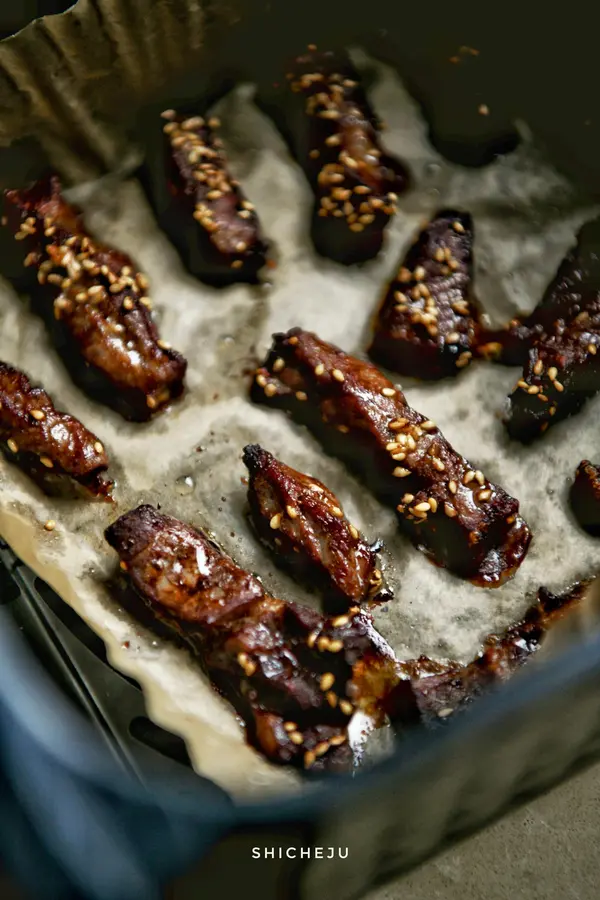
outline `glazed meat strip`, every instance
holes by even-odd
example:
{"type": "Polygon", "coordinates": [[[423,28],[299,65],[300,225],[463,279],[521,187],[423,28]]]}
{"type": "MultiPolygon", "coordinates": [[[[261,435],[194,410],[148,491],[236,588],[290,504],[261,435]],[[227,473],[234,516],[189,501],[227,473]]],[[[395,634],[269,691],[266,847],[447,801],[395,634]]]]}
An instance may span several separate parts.
{"type": "Polygon", "coordinates": [[[390,284],[375,322],[374,335],[369,354],[374,361],[396,372],[424,379],[436,379],[455,374],[470,363],[478,331],[471,290],[473,231],[471,215],[451,210],[442,210],[421,232],[409,250],[396,276],[390,284]]]}
{"type": "Polygon", "coordinates": [[[600,466],[595,465],[588,460],[582,460],[577,468],[574,480],[570,490],[570,502],[573,513],[581,527],[590,534],[594,536],[600,536],[600,466]]]}
{"type": "Polygon", "coordinates": [[[159,221],[175,245],[190,272],[205,282],[217,286],[240,282],[258,283],[260,269],[265,265],[268,246],[263,237],[254,206],[245,196],[237,180],[231,175],[221,139],[214,133],[221,123],[214,117],[206,119],[199,115],[186,116],[174,110],[167,110],[162,113],[164,134],[159,160],[150,162],[150,167],[157,170],[149,173],[151,198],[159,221]],[[156,184],[158,178],[165,183],[156,184]]]}
{"type": "Polygon", "coordinates": [[[536,600],[520,622],[513,624],[503,633],[489,635],[484,642],[483,649],[471,663],[464,665],[455,662],[430,660],[427,656],[400,664],[404,676],[389,699],[389,712],[393,722],[399,725],[407,725],[422,722],[429,726],[433,726],[470,705],[473,701],[496,685],[508,679],[538,651],[547,635],[559,620],[575,611],[583,597],[588,583],[582,582],[560,595],[554,595],[544,588],[539,589],[536,600]]]}
{"type": "Polygon", "coordinates": [[[141,506],[118,519],[106,532],[107,542],[117,551],[132,586],[154,615],[184,637],[199,655],[213,684],[229,699],[245,723],[249,741],[272,762],[308,769],[344,769],[352,764],[352,751],[348,744],[347,726],[356,708],[376,717],[397,680],[396,661],[390,648],[374,630],[370,616],[355,607],[342,616],[327,620],[316,611],[268,596],[259,580],[239,567],[201,532],[148,506],[141,506]]]}
{"type": "Polygon", "coordinates": [[[4,193],[5,225],[17,242],[12,252],[20,264],[20,271],[12,273],[17,286],[31,291],[35,309],[46,322],[63,361],[75,382],[94,398],[114,408],[126,418],[140,421],[148,419],[182,393],[186,360],[161,339],[150,315],[151,302],[147,295],[148,281],[126,254],[98,242],[87,234],[79,212],[62,198],[59,178],[52,176],[24,190],[11,190],[4,193]]]}
{"type": "Polygon", "coordinates": [[[480,354],[509,365],[526,365],[530,350],[538,339],[543,339],[544,334],[552,334],[561,321],[568,323],[585,310],[597,308],[600,295],[600,217],[584,224],[578,233],[576,245],[571,248],[561,263],[556,274],[547,287],[541,300],[531,314],[513,319],[506,329],[483,333],[481,339],[480,354]]]}
{"type": "Polygon", "coordinates": [[[519,513],[519,502],[495,485],[450,446],[434,422],[409,407],[403,394],[373,365],[353,357],[297,327],[286,334],[276,334],[266,362],[256,372],[250,394],[255,401],[285,410],[316,433],[328,451],[341,457],[362,475],[378,495],[398,508],[401,525],[417,546],[438,564],[488,587],[500,583],[513,573],[526,555],[531,535],[519,513]]]}
{"type": "Polygon", "coordinates": [[[408,174],[405,166],[382,149],[378,134],[379,124],[360,83],[360,77],[346,52],[319,52],[311,45],[306,53],[297,57],[286,77],[287,82],[277,92],[266,86],[259,93],[259,103],[275,121],[289,145],[292,153],[304,171],[315,195],[315,205],[312,224],[312,237],[317,253],[344,264],[352,264],[373,258],[381,250],[384,230],[396,210],[397,197],[408,187],[408,174]]]}
{"type": "Polygon", "coordinates": [[[323,483],[284,464],[258,445],[248,445],[244,450],[243,460],[250,474],[248,492],[251,519],[259,537],[273,553],[276,560],[304,580],[316,585],[323,592],[329,611],[342,612],[357,604],[391,599],[391,592],[385,587],[382,574],[377,562],[378,545],[370,546],[344,514],[339,500],[323,483]]]}
{"type": "Polygon", "coordinates": [[[49,395],[41,387],[33,387],[26,374],[0,361],[0,440],[2,449],[8,460],[17,464],[49,494],[71,495],[81,493],[88,497],[109,499],[112,482],[102,476],[108,466],[108,459],[103,444],[76,418],[56,409],[49,395]]]}
{"type": "Polygon", "coordinates": [[[508,400],[508,408],[505,421],[510,436],[525,443],[530,442],[545,432],[549,426],[579,411],[585,401],[600,389],[600,359],[598,352],[600,341],[600,299],[595,307],[589,307],[567,323],[562,320],[557,322],[552,333],[541,335],[529,351],[528,359],[521,376],[508,400]]]}

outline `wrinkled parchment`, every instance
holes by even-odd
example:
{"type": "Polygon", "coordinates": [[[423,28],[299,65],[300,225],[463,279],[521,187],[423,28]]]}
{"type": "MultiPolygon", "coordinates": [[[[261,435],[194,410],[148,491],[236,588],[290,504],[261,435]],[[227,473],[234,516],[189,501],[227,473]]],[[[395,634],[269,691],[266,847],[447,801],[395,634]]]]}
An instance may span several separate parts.
{"type": "Polygon", "coordinates": [[[375,615],[377,625],[401,657],[427,654],[468,660],[477,650],[482,636],[520,617],[540,584],[557,589],[600,568],[600,544],[578,530],[566,505],[566,488],[580,459],[597,458],[600,398],[589,402],[582,414],[553,428],[531,449],[509,441],[498,418],[518,371],[481,363],[469,367],[455,381],[422,385],[404,379],[402,386],[411,404],[436,422],[458,450],[521,501],[521,511],[535,534],[530,552],[514,579],[496,591],[477,588],[433,566],[398,534],[394,512],[381,506],[335,459],[325,457],[311,435],[277,412],[253,406],[247,399],[247,370],[267,349],[273,331],[300,325],[354,353],[364,352],[369,336],[369,323],[387,281],[416,230],[439,206],[458,205],[473,213],[476,231],[476,286],[480,302],[496,324],[520,310],[532,308],[582,222],[593,214],[527,142],[514,154],[481,171],[449,166],[429,146],[418,110],[392,71],[381,66],[370,96],[387,123],[385,144],[410,164],[417,187],[400,202],[400,211],[390,227],[385,252],[365,267],[346,269],[315,257],[307,236],[312,196],[271,123],[258,112],[244,86],[217,105],[232,166],[258,210],[266,232],[277,243],[279,258],[270,286],[213,291],[188,275],[157,225],[137,183],[109,177],[77,190],[92,232],[131,253],[149,277],[161,333],[189,359],[187,394],[171,411],[147,425],[131,424],[83,395],[70,381],[40,322],[7,284],[0,285],[0,358],[20,367],[49,391],[58,406],[77,416],[101,438],[111,456],[118,506],[48,499],[16,468],[0,460],[0,532],[20,557],[59,592],[106,642],[112,663],[142,684],[151,718],[162,726],[185,737],[195,768],[238,796],[298,788],[298,776],[269,764],[247,745],[230,707],[212,690],[190,655],[146,633],[119,608],[104,583],[116,565],[116,556],[103,541],[102,531],[117,515],[145,501],[161,506],[161,510],[212,531],[239,563],[260,574],[270,592],[314,604],[318,602],[279,571],[253,538],[246,520],[241,449],[247,442],[258,442],[290,464],[323,480],[340,498],[347,514],[370,537],[384,537],[386,575],[397,596],[375,615]],[[42,523],[51,518],[58,522],[55,532],[45,532],[42,523]]]}

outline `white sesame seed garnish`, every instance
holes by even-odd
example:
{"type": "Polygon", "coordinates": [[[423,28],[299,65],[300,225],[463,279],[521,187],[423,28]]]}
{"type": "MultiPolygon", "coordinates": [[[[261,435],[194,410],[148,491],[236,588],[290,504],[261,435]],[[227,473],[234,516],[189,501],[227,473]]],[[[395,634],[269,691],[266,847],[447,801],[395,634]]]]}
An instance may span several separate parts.
{"type": "Polygon", "coordinates": [[[458,486],[456,482],[457,481],[451,480],[448,484],[449,489],[452,494],[456,494],[458,489],[458,486]]]}
{"type": "Polygon", "coordinates": [[[383,396],[388,397],[394,397],[396,394],[396,390],[392,388],[384,387],[381,392],[383,396]]]}
{"type": "Polygon", "coordinates": [[[334,368],[331,373],[333,378],[337,381],[341,383],[342,382],[344,382],[345,378],[344,373],[340,370],[336,368],[334,368]]]}
{"type": "Polygon", "coordinates": [[[282,370],[285,366],[285,362],[283,358],[279,357],[280,358],[277,358],[273,364],[272,368],[273,372],[278,372],[282,370]]]}
{"type": "Polygon", "coordinates": [[[471,481],[475,479],[475,471],[471,470],[468,470],[463,479],[463,483],[464,485],[468,485],[471,481]]]}
{"type": "Polygon", "coordinates": [[[56,527],[56,521],[51,519],[50,519],[45,522],[44,527],[45,530],[50,532],[54,530],[56,527]]]}
{"type": "Polygon", "coordinates": [[[101,454],[104,452],[104,448],[103,444],[99,441],[96,441],[93,446],[96,453],[101,454]]]}
{"type": "Polygon", "coordinates": [[[281,514],[275,514],[270,520],[270,528],[274,530],[279,530],[281,523],[281,518],[282,520],[281,514]]]}
{"type": "Polygon", "coordinates": [[[453,506],[450,503],[446,502],[444,504],[444,511],[446,515],[447,516],[451,518],[457,516],[457,512],[453,506]]]}
{"type": "Polygon", "coordinates": [[[7,445],[11,452],[16,453],[18,452],[18,446],[15,440],[11,438],[7,440],[7,445]]]}
{"type": "Polygon", "coordinates": [[[294,507],[290,505],[286,505],[286,511],[289,517],[293,519],[297,518],[299,514],[299,511],[294,507]]]}
{"type": "Polygon", "coordinates": [[[556,378],[558,373],[558,369],[556,367],[552,366],[553,367],[549,367],[547,374],[549,379],[553,382],[556,378]]]}
{"type": "Polygon", "coordinates": [[[333,685],[335,681],[335,677],[333,673],[327,672],[321,677],[320,682],[320,689],[324,692],[328,691],[333,685]]]}
{"type": "Polygon", "coordinates": [[[32,409],[34,410],[30,410],[30,414],[35,420],[40,421],[44,420],[45,418],[45,414],[42,410],[36,409],[32,409]]]}
{"type": "Polygon", "coordinates": [[[486,489],[478,492],[477,499],[481,501],[485,501],[489,499],[492,495],[492,491],[488,489],[486,489]]]}
{"type": "Polygon", "coordinates": [[[401,467],[396,467],[391,474],[395,477],[403,478],[408,476],[412,473],[409,469],[401,467]]]}
{"type": "Polygon", "coordinates": [[[257,384],[261,387],[265,387],[267,383],[267,380],[264,374],[260,373],[258,375],[257,373],[255,380],[257,384]]]}
{"type": "Polygon", "coordinates": [[[172,345],[168,342],[163,340],[157,340],[157,345],[160,349],[167,350],[171,349],[172,345]]]}
{"type": "Polygon", "coordinates": [[[307,394],[303,391],[298,391],[294,394],[297,400],[302,402],[307,400],[307,394]]]}
{"type": "Polygon", "coordinates": [[[40,461],[45,467],[49,468],[53,468],[54,464],[52,460],[48,456],[44,455],[40,456],[40,461]]]}
{"type": "Polygon", "coordinates": [[[557,380],[555,378],[554,383],[554,387],[557,391],[562,392],[564,391],[564,385],[557,380]]]}
{"type": "Polygon", "coordinates": [[[464,233],[465,229],[461,222],[457,220],[456,219],[453,223],[453,229],[458,233],[464,233]]]}

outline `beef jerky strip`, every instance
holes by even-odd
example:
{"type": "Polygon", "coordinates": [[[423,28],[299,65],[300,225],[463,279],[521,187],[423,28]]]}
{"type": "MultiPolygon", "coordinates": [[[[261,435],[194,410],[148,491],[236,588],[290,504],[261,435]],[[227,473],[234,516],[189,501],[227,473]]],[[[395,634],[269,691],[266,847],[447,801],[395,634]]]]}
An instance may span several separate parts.
{"type": "Polygon", "coordinates": [[[185,638],[197,651],[213,684],[229,699],[246,724],[248,740],[273,762],[307,768],[347,768],[353,760],[347,740],[347,726],[357,707],[374,716],[380,715],[381,705],[397,681],[396,662],[391,650],[374,629],[369,615],[354,608],[338,618],[326,619],[316,611],[268,596],[259,580],[239,567],[199,531],[148,506],[141,506],[118,519],[106,532],[107,542],[116,549],[133,587],[155,615],[185,638]]]}
{"type": "Polygon", "coordinates": [[[384,586],[382,573],[377,564],[377,545],[371,547],[345,516],[339,500],[323,483],[284,464],[258,445],[248,445],[244,450],[243,460],[250,473],[248,492],[251,518],[258,535],[274,554],[276,560],[310,583],[316,583],[324,595],[330,611],[342,612],[352,606],[371,600],[380,602],[391,599],[391,592],[384,586]]]}
{"type": "Polygon", "coordinates": [[[471,293],[473,229],[470,215],[452,210],[442,210],[421,232],[409,250],[396,276],[391,282],[375,321],[374,335],[369,354],[374,361],[396,372],[425,379],[436,379],[455,374],[470,363],[478,331],[471,293]]]}
{"type": "Polygon", "coordinates": [[[4,192],[6,224],[17,242],[12,253],[23,253],[19,286],[31,290],[35,309],[46,322],[63,361],[75,382],[94,398],[116,409],[128,419],[144,421],[182,393],[186,360],[161,339],[150,315],[151,302],[147,296],[148,282],[126,254],[98,242],[87,234],[79,212],[62,198],[60,180],[53,176],[37,182],[27,190],[4,192]]]}
{"type": "Polygon", "coordinates": [[[600,218],[584,223],[577,236],[577,243],[567,254],[561,263],[555,276],[548,285],[540,302],[529,315],[513,319],[507,328],[482,334],[478,353],[508,365],[525,365],[531,348],[544,333],[553,333],[559,320],[569,322],[584,310],[597,306],[600,298],[600,218]]]}
{"type": "Polygon", "coordinates": [[[7,458],[17,464],[49,494],[71,495],[79,492],[89,497],[109,499],[112,483],[102,475],[109,465],[104,445],[77,419],[56,409],[49,395],[41,387],[33,387],[26,374],[0,361],[0,445],[7,458]]]}
{"type": "Polygon", "coordinates": [[[389,715],[399,726],[421,722],[432,726],[470,705],[477,698],[498,684],[508,679],[538,651],[548,633],[559,620],[573,612],[582,600],[587,584],[582,582],[560,595],[555,595],[543,588],[539,589],[536,600],[521,621],[512,625],[503,633],[489,635],[484,642],[483,648],[474,660],[467,665],[446,661],[436,661],[425,657],[399,664],[403,672],[403,677],[389,699],[389,715]]]}
{"type": "Polygon", "coordinates": [[[573,483],[570,490],[570,504],[574,515],[581,527],[593,536],[600,536],[600,468],[587,460],[582,460],[578,466],[573,483]]]}
{"type": "Polygon", "coordinates": [[[166,179],[166,190],[152,189],[152,194],[159,222],[174,243],[189,271],[205,282],[218,286],[239,282],[256,283],[259,279],[259,271],[265,265],[268,246],[263,238],[254,206],[244,195],[237,180],[230,174],[222,142],[215,134],[219,119],[182,115],[173,110],[166,110],[161,114],[165,121],[161,171],[153,176],[166,179]]]}
{"type": "Polygon", "coordinates": [[[287,77],[287,84],[275,95],[263,92],[258,101],[277,123],[288,143],[292,153],[305,172],[315,195],[315,205],[312,224],[312,237],[318,253],[344,264],[353,264],[375,257],[382,247],[384,229],[395,212],[398,195],[408,187],[408,174],[405,166],[382,149],[378,134],[379,124],[360,83],[360,77],[346,53],[318,52],[309,46],[308,52],[296,58],[287,77]]]}
{"type": "Polygon", "coordinates": [[[562,320],[557,321],[554,332],[540,336],[529,351],[528,359],[521,376],[508,400],[508,408],[505,423],[511,437],[527,443],[542,435],[550,425],[577,412],[588,398],[594,395],[600,388],[600,358],[598,354],[600,343],[600,300],[594,308],[589,307],[567,323],[562,320]]]}
{"type": "Polygon", "coordinates": [[[518,514],[519,502],[493,483],[453,449],[433,422],[411,408],[402,393],[373,365],[348,355],[310,333],[294,328],[286,334],[277,334],[265,364],[255,373],[251,392],[253,400],[288,411],[315,432],[329,452],[339,456],[362,475],[378,495],[398,508],[401,524],[417,546],[440,565],[485,586],[497,585],[513,574],[525,557],[531,537],[528,527],[518,514]]]}

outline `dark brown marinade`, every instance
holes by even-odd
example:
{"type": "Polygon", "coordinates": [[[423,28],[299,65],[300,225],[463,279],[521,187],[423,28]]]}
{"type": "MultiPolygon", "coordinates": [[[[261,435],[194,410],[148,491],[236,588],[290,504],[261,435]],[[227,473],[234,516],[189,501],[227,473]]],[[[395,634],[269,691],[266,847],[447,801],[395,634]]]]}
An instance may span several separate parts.
{"type": "Polygon", "coordinates": [[[56,409],[49,395],[41,387],[33,387],[26,374],[0,361],[0,446],[8,460],[17,464],[48,494],[67,496],[82,494],[88,497],[110,499],[111,481],[102,476],[108,466],[108,458],[102,443],[74,417],[56,409]]]}
{"type": "Polygon", "coordinates": [[[310,47],[307,52],[297,57],[286,76],[286,83],[277,91],[265,87],[259,91],[259,103],[277,124],[297,161],[304,171],[315,195],[315,204],[312,221],[312,238],[317,252],[338,262],[348,265],[374,258],[382,247],[384,230],[395,212],[398,195],[407,189],[409,178],[406,166],[382,149],[378,132],[380,126],[360,82],[360,76],[345,52],[318,52],[310,47]]]}
{"type": "Polygon", "coordinates": [[[216,286],[223,286],[237,282],[258,283],[260,271],[265,264],[268,246],[262,235],[259,221],[253,205],[245,196],[237,180],[231,175],[222,142],[215,132],[220,124],[218,119],[179,113],[173,109],[162,112],[163,137],[158,160],[149,161],[145,173],[145,181],[151,180],[149,193],[160,224],[172,240],[188,270],[204,282],[216,286]],[[164,186],[155,184],[156,179],[164,180],[164,186]]]}
{"type": "Polygon", "coordinates": [[[482,650],[471,663],[464,665],[450,661],[436,661],[423,657],[399,664],[404,676],[390,697],[388,711],[393,722],[399,726],[422,722],[431,727],[470,705],[474,700],[511,676],[526,663],[541,646],[546,635],[557,621],[573,612],[580,602],[588,583],[583,581],[558,596],[543,588],[539,589],[536,600],[521,621],[512,625],[503,633],[489,635],[485,640],[482,650]]]}
{"type": "Polygon", "coordinates": [[[594,395],[600,388],[600,358],[597,353],[600,343],[600,300],[595,308],[589,307],[567,323],[560,319],[551,334],[544,334],[536,340],[528,354],[528,358],[521,377],[509,399],[505,423],[510,436],[525,443],[530,442],[545,432],[549,426],[577,412],[588,398],[594,395]]]}
{"type": "Polygon", "coordinates": [[[526,554],[531,536],[527,526],[518,513],[520,504],[457,453],[445,439],[435,424],[409,406],[403,394],[373,365],[353,357],[297,327],[286,334],[276,334],[268,357],[253,379],[251,395],[255,401],[288,411],[294,418],[310,427],[330,452],[342,458],[361,475],[380,497],[397,508],[402,528],[434,562],[487,587],[497,585],[514,573],[526,554]]]}
{"type": "Polygon", "coordinates": [[[597,308],[600,297],[600,218],[584,223],[577,236],[577,243],[567,254],[561,263],[555,276],[548,285],[540,302],[529,315],[513,319],[506,328],[481,334],[479,354],[508,365],[526,365],[529,351],[543,335],[552,333],[561,322],[569,322],[582,312],[590,308],[597,308]]]}
{"type": "Polygon", "coordinates": [[[590,534],[594,536],[600,536],[600,468],[587,460],[582,460],[578,466],[573,483],[570,490],[570,504],[574,515],[581,527],[590,534]]]}
{"type": "Polygon", "coordinates": [[[114,408],[126,418],[139,421],[148,419],[182,393],[186,360],[161,339],[150,315],[151,302],[147,296],[148,281],[126,254],[98,242],[86,233],[79,211],[62,199],[60,179],[51,175],[25,190],[4,192],[5,225],[18,243],[12,245],[12,265],[17,260],[21,268],[9,272],[16,286],[31,293],[35,310],[45,321],[63,361],[74,381],[92,397],[114,408]]]}
{"type": "Polygon", "coordinates": [[[259,537],[273,553],[277,562],[311,584],[315,584],[323,594],[329,611],[342,612],[355,605],[369,601],[381,602],[393,596],[384,583],[377,559],[378,545],[370,546],[345,516],[339,500],[323,483],[284,464],[258,445],[248,445],[244,450],[244,462],[250,474],[248,492],[251,519],[259,537]]]}
{"type": "Polygon", "coordinates": [[[240,568],[201,532],[148,506],[141,506],[118,519],[106,532],[106,540],[117,551],[134,589],[155,616],[186,640],[198,654],[212,683],[228,698],[245,723],[248,740],[272,762],[308,769],[347,769],[354,762],[346,728],[356,708],[379,720],[383,704],[397,680],[395,655],[373,627],[371,616],[355,607],[344,615],[329,620],[313,610],[269,596],[258,579],[240,568]]]}
{"type": "Polygon", "coordinates": [[[427,225],[410,248],[389,287],[375,321],[374,337],[368,353],[374,361],[394,371],[423,379],[437,379],[455,374],[470,363],[477,337],[478,329],[471,288],[473,264],[472,256],[473,230],[471,215],[453,210],[442,210],[427,225]]]}

